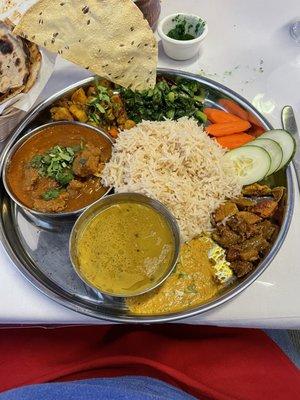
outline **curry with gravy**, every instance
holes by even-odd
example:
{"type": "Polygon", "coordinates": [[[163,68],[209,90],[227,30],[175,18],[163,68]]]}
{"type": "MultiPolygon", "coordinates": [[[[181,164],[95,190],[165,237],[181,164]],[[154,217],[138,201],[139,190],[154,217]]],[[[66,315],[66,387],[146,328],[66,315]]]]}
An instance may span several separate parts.
{"type": "Polygon", "coordinates": [[[132,313],[144,315],[155,314],[161,314],[181,311],[185,309],[196,307],[212,298],[221,290],[223,286],[216,278],[213,263],[210,259],[209,252],[215,244],[207,237],[199,237],[183,244],[180,253],[179,261],[175,270],[162,285],[152,291],[139,296],[126,299],[127,306],[132,313]]]}
{"type": "Polygon", "coordinates": [[[76,247],[76,256],[79,271],[84,280],[103,292],[119,296],[132,296],[143,292],[154,286],[165,276],[169,269],[174,256],[174,240],[171,228],[163,215],[148,205],[129,201],[114,204],[98,212],[89,218],[78,235],[76,247]]]}
{"type": "Polygon", "coordinates": [[[93,129],[80,125],[66,123],[48,126],[29,137],[15,152],[12,156],[7,171],[7,183],[11,191],[18,200],[27,207],[34,210],[47,213],[69,212],[79,210],[100,198],[108,190],[101,185],[99,176],[105,162],[111,157],[112,144],[93,129]]]}

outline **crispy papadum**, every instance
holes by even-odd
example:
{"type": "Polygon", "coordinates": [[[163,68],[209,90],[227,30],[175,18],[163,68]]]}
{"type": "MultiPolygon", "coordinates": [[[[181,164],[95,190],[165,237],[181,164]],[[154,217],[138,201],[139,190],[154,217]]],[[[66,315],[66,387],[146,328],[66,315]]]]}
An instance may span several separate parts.
{"type": "Polygon", "coordinates": [[[60,55],[64,58],[120,85],[138,90],[154,87],[156,79],[157,53],[157,42],[152,31],[140,10],[135,6],[132,0],[87,0],[83,3],[76,0],[63,1],[59,0],[40,0],[26,12],[13,32],[60,55]]]}

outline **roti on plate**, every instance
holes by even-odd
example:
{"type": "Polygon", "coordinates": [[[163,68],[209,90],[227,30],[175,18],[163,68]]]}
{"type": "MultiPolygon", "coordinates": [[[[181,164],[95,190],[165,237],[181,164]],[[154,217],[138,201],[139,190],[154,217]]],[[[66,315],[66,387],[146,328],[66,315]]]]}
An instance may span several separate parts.
{"type": "Polygon", "coordinates": [[[142,13],[131,0],[87,0],[83,2],[76,0],[40,0],[26,12],[15,29],[15,33],[51,51],[56,52],[66,59],[92,71],[96,74],[123,86],[138,90],[154,87],[156,81],[157,51],[157,42],[153,33],[142,13]]]}
{"type": "Polygon", "coordinates": [[[22,92],[25,93],[32,87],[36,80],[40,69],[41,59],[41,55],[36,45],[22,38],[17,36],[12,33],[12,26],[7,21],[5,22],[0,21],[0,103],[13,97],[22,92]]]}

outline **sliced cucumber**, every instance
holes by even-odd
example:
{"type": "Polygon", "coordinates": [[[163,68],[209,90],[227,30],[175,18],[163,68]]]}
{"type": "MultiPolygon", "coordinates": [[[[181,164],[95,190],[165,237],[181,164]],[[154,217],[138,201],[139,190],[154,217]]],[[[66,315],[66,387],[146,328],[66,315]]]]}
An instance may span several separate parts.
{"type": "MultiPolygon", "coordinates": [[[[274,173],[279,167],[282,161],[283,156],[283,152],[281,147],[277,142],[272,139],[264,138],[258,137],[260,138],[258,138],[251,142],[251,145],[260,147],[267,151],[269,154],[271,159],[271,163],[270,168],[267,174],[268,176],[274,173]]],[[[248,144],[245,145],[248,146],[248,144]]]]}
{"type": "Polygon", "coordinates": [[[292,158],[295,152],[296,148],[296,143],[294,139],[291,134],[290,135],[287,131],[278,129],[279,130],[271,130],[261,135],[260,138],[266,139],[265,138],[273,140],[277,142],[280,146],[282,150],[283,154],[282,160],[279,166],[275,172],[279,170],[285,166],[292,158]]]}
{"type": "Polygon", "coordinates": [[[256,146],[249,145],[247,146],[243,146],[232,150],[226,153],[225,157],[229,158],[234,164],[237,174],[242,185],[247,185],[262,180],[267,174],[270,168],[271,164],[271,158],[268,152],[264,148],[256,146]]]}

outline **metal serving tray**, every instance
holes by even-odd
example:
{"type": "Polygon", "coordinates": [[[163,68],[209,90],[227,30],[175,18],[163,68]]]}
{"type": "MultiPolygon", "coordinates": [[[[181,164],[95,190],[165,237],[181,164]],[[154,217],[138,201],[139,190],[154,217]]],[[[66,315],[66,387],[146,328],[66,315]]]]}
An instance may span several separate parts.
{"type": "MultiPolygon", "coordinates": [[[[21,273],[38,289],[50,298],[68,308],[95,318],[121,322],[165,322],[193,316],[210,310],[228,301],[237,295],[255,281],[271,262],[280,248],[285,238],[289,228],[294,208],[294,190],[290,167],[285,171],[281,171],[272,177],[273,183],[277,185],[283,185],[287,187],[287,202],[282,226],[276,241],[270,252],[255,270],[247,277],[238,281],[216,297],[202,305],[185,311],[160,315],[149,315],[145,316],[133,314],[128,311],[122,299],[105,296],[85,285],[78,277],[72,267],[68,253],[69,235],[75,220],[56,221],[51,219],[38,219],[25,211],[9,199],[1,181],[0,196],[0,238],[8,254],[21,273]]],[[[272,129],[270,123],[248,102],[236,93],[214,81],[188,73],[173,70],[161,69],[157,73],[167,76],[179,76],[200,82],[206,90],[206,105],[221,108],[217,101],[221,98],[231,99],[250,114],[255,119],[257,124],[266,129],[272,129]]],[[[52,96],[35,107],[23,120],[16,129],[3,151],[0,160],[0,171],[2,175],[4,161],[9,150],[16,140],[35,127],[50,121],[49,107],[56,100],[79,87],[91,83],[94,78],[88,78],[68,87],[52,96]]]]}

